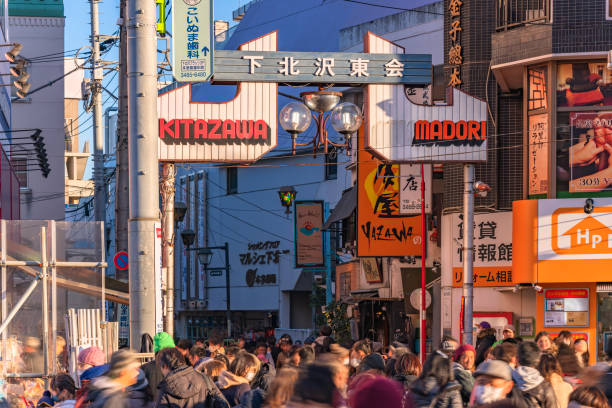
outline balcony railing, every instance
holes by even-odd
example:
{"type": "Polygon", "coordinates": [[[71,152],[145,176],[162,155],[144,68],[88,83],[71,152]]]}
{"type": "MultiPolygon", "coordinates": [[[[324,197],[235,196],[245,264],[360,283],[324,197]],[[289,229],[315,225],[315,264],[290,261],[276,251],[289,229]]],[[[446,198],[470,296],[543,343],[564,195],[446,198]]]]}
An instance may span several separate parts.
{"type": "Polygon", "coordinates": [[[502,31],[525,25],[531,23],[546,23],[550,20],[551,0],[498,0],[497,15],[497,30],[502,31]]]}

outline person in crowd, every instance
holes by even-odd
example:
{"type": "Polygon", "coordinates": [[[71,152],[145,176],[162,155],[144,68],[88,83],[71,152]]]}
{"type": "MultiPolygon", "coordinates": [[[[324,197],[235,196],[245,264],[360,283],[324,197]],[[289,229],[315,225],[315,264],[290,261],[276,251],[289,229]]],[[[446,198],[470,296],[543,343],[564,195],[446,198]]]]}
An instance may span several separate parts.
{"type": "Polygon", "coordinates": [[[503,341],[499,346],[495,347],[492,353],[494,359],[503,361],[507,363],[512,369],[516,369],[518,362],[518,345],[513,342],[509,342],[503,341]]]}
{"type": "Polygon", "coordinates": [[[470,407],[500,407],[529,408],[521,392],[515,385],[512,378],[512,370],[506,362],[499,360],[489,360],[480,365],[474,373],[474,388],[471,396],[470,403],[470,407]]]}
{"type": "Polygon", "coordinates": [[[280,370],[284,366],[288,365],[288,361],[290,357],[291,348],[293,343],[290,337],[287,334],[288,338],[282,335],[279,341],[279,352],[275,359],[276,365],[277,370],[280,370]]]}
{"type": "Polygon", "coordinates": [[[109,365],[105,363],[105,357],[102,350],[95,346],[91,346],[80,351],[77,358],[77,374],[82,386],[77,391],[75,396],[76,400],[75,407],[78,408],[82,407],[88,399],[88,394],[90,390],[92,381],[106,373],[109,369],[109,365]]]}
{"type": "Polygon", "coordinates": [[[188,365],[192,365],[191,364],[189,357],[189,353],[193,345],[192,341],[188,339],[180,339],[176,345],[176,348],[180,351],[188,365]]]}
{"type": "Polygon", "coordinates": [[[163,375],[159,366],[156,361],[157,359],[157,355],[161,350],[168,348],[175,348],[174,342],[171,336],[165,332],[160,332],[155,335],[153,339],[153,350],[156,356],[154,360],[144,363],[141,368],[145,374],[148,384],[148,391],[153,401],[157,401],[158,397],[158,384],[163,380],[163,375]]]}
{"type": "Polygon", "coordinates": [[[210,357],[214,357],[217,354],[225,354],[224,342],[224,338],[222,333],[218,332],[214,332],[209,339],[209,345],[208,349],[210,357]]]}
{"type": "Polygon", "coordinates": [[[434,408],[441,407],[459,408],[463,406],[460,390],[461,386],[455,381],[451,364],[451,360],[444,352],[436,351],[428,356],[420,376],[415,381],[411,387],[411,397],[417,407],[430,407],[434,408]]]}
{"type": "Polygon", "coordinates": [[[486,360],[487,354],[489,350],[493,345],[496,341],[496,331],[487,321],[483,321],[479,323],[479,330],[477,335],[476,348],[475,365],[477,366],[486,360]]]}
{"type": "Polygon", "coordinates": [[[261,342],[256,345],[255,355],[259,358],[262,363],[267,363],[271,362],[272,358],[271,354],[268,351],[268,346],[265,342],[261,342]]]}
{"type": "Polygon", "coordinates": [[[206,345],[205,339],[201,338],[199,338],[195,341],[194,346],[196,346],[205,347],[206,345]]]}
{"type": "MultiPolygon", "coordinates": [[[[291,397],[293,397],[295,385],[297,381],[299,372],[295,369],[291,368],[284,368],[279,370],[277,375],[271,384],[265,396],[265,401],[263,406],[267,408],[285,408],[291,397]]],[[[257,404],[253,404],[249,407],[244,408],[258,408],[257,404]]]]}
{"type": "Polygon", "coordinates": [[[571,348],[573,347],[574,342],[572,334],[567,330],[562,330],[557,336],[554,340],[554,342],[557,346],[558,347],[562,344],[571,348]]]}
{"type": "Polygon", "coordinates": [[[226,364],[220,360],[214,359],[209,359],[197,367],[197,371],[198,371],[207,375],[212,379],[212,381],[216,383],[218,379],[222,372],[228,368],[226,364]]]}
{"type": "Polygon", "coordinates": [[[306,346],[301,347],[298,352],[299,356],[299,366],[302,367],[313,362],[315,359],[315,354],[314,349],[313,347],[309,345],[304,345],[306,346]]]}
{"type": "Polygon", "coordinates": [[[127,388],[128,398],[128,402],[129,408],[153,408],[154,402],[148,386],[148,382],[144,373],[140,368],[137,377],[136,383],[132,385],[127,388]]]}
{"type": "Polygon", "coordinates": [[[383,376],[378,375],[359,382],[357,386],[352,391],[349,397],[349,406],[352,408],[402,408],[402,403],[403,389],[398,383],[383,376]]]}
{"type": "Polygon", "coordinates": [[[474,378],[472,374],[475,368],[474,366],[475,358],[475,350],[473,346],[468,344],[465,344],[456,349],[453,356],[453,374],[455,379],[461,386],[460,392],[464,404],[468,404],[474,383],[474,378]]]}
{"type": "Polygon", "coordinates": [[[230,346],[225,349],[225,354],[224,354],[228,359],[229,363],[231,363],[234,359],[237,354],[242,350],[241,348],[235,345],[234,346],[230,346]]]}
{"type": "Polygon", "coordinates": [[[371,348],[369,344],[366,340],[362,340],[355,343],[351,349],[350,354],[350,366],[356,369],[360,364],[363,359],[368,355],[372,353],[371,348]]]}
{"type": "Polygon", "coordinates": [[[303,368],[299,373],[297,381],[295,384],[293,395],[290,400],[286,405],[286,408],[333,408],[334,393],[336,389],[333,379],[333,374],[331,369],[328,365],[322,364],[310,364],[303,368]]]}
{"type": "Polygon", "coordinates": [[[369,372],[380,375],[384,375],[385,366],[385,362],[382,355],[378,353],[371,353],[364,358],[359,365],[356,371],[358,375],[365,372],[369,372]]]}
{"type": "Polygon", "coordinates": [[[608,339],[605,350],[607,359],[607,364],[602,366],[601,370],[602,372],[597,382],[597,387],[603,391],[609,402],[610,406],[612,406],[612,339],[608,339]]]}
{"type": "Polygon", "coordinates": [[[22,361],[24,365],[24,372],[29,373],[43,373],[43,355],[41,347],[41,340],[36,337],[27,337],[24,343],[23,352],[21,356],[22,361]]]}
{"type": "Polygon", "coordinates": [[[207,402],[212,398],[216,402],[229,407],[225,399],[211,380],[207,376],[203,375],[187,365],[184,357],[181,351],[176,348],[167,348],[160,351],[157,358],[161,370],[164,378],[159,385],[159,394],[156,407],[160,408],[164,407],[169,408],[191,408],[204,407],[207,402]]]}
{"type": "Polygon", "coordinates": [[[227,367],[229,367],[230,363],[230,360],[223,354],[218,354],[213,358],[216,360],[220,361],[227,367]]]}
{"type": "Polygon", "coordinates": [[[540,358],[538,369],[544,379],[550,383],[553,389],[555,396],[557,408],[566,408],[569,402],[569,396],[572,391],[572,386],[567,382],[563,380],[563,374],[557,358],[553,355],[549,353],[543,353],[540,358]]]}
{"type": "Polygon", "coordinates": [[[67,347],[66,349],[67,344],[65,338],[61,336],[56,336],[56,366],[58,372],[66,372],[68,368],[68,358],[67,347]]]}
{"type": "Polygon", "coordinates": [[[293,345],[289,356],[288,365],[292,367],[296,368],[300,366],[300,351],[302,347],[303,346],[293,345]]]}
{"type": "Polygon", "coordinates": [[[574,351],[577,357],[579,365],[583,368],[589,366],[589,361],[590,355],[588,349],[588,342],[583,338],[578,338],[574,343],[574,351]]]}
{"type": "Polygon", "coordinates": [[[456,350],[459,346],[460,344],[458,340],[453,337],[449,335],[445,335],[441,338],[441,342],[448,342],[453,350],[456,350]]]}
{"type": "Polygon", "coordinates": [[[242,350],[244,350],[246,345],[246,339],[244,337],[240,337],[238,340],[238,342],[237,347],[242,350]]]}
{"type": "Polygon", "coordinates": [[[574,350],[574,348],[569,346],[564,343],[561,343],[558,348],[556,355],[564,377],[564,380],[572,384],[574,388],[581,384],[581,375],[583,368],[580,363],[579,359],[574,350]]]}
{"type": "Polygon", "coordinates": [[[503,330],[502,334],[503,340],[505,340],[509,338],[514,338],[515,336],[516,331],[513,325],[506,325],[503,330]]]}
{"type": "Polygon", "coordinates": [[[112,354],[108,372],[104,375],[92,381],[92,386],[90,399],[92,408],[128,408],[130,404],[127,388],[137,383],[139,372],[139,364],[133,353],[125,349],[121,349],[112,354]]]}
{"type": "Polygon", "coordinates": [[[422,367],[418,356],[410,352],[407,352],[400,357],[395,363],[395,375],[393,379],[401,383],[406,390],[410,389],[415,380],[421,375],[422,367]]]}
{"type": "Polygon", "coordinates": [[[202,372],[202,369],[200,369],[200,365],[211,358],[207,356],[207,351],[205,346],[194,345],[190,350],[186,358],[190,359],[190,365],[193,366],[196,371],[202,372]]]}
{"type": "Polygon", "coordinates": [[[331,337],[332,333],[332,329],[329,325],[325,325],[321,327],[319,333],[319,337],[315,338],[314,345],[315,354],[318,355],[324,353],[330,352],[330,345],[336,341],[331,337]]]}
{"type": "Polygon", "coordinates": [[[533,342],[522,342],[518,348],[518,367],[513,372],[513,378],[525,397],[530,407],[556,408],[557,404],[554,391],[550,383],[544,379],[537,368],[540,362],[541,352],[540,346],[533,342]]]}
{"type": "Polygon", "coordinates": [[[569,396],[569,407],[574,408],[584,407],[601,408],[611,408],[605,394],[598,388],[593,386],[582,386],[575,389],[569,396]]]}
{"type": "Polygon", "coordinates": [[[62,408],[73,408],[75,405],[76,386],[74,381],[70,375],[65,373],[58,374],[51,380],[50,387],[52,398],[56,403],[53,407],[62,408]]]}
{"type": "Polygon", "coordinates": [[[232,407],[239,404],[242,396],[251,389],[250,384],[255,378],[259,370],[261,363],[259,359],[254,355],[246,352],[240,352],[230,365],[229,370],[222,371],[217,382],[217,385],[228,402],[232,407]]]}
{"type": "Polygon", "coordinates": [[[557,354],[557,347],[548,333],[544,331],[540,331],[535,337],[535,341],[537,345],[542,352],[547,352],[553,354],[557,354]]]}

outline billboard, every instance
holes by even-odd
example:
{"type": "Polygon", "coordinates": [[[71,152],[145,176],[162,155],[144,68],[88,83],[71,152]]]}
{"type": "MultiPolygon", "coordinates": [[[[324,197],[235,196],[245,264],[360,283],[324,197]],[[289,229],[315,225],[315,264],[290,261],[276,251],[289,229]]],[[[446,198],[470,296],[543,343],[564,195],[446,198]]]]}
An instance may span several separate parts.
{"type": "Polygon", "coordinates": [[[324,248],[322,228],[323,222],[323,201],[295,201],[295,242],[296,264],[296,268],[316,266],[323,266],[325,262],[324,259],[324,248]]]}
{"type": "Polygon", "coordinates": [[[606,61],[589,61],[559,64],[557,70],[557,107],[587,106],[612,105],[612,71],[608,70],[606,66],[606,61]]]}
{"type": "Polygon", "coordinates": [[[197,82],[206,81],[213,75],[213,50],[214,46],[213,23],[213,0],[172,0],[172,62],[174,78],[179,82],[197,82]]]}

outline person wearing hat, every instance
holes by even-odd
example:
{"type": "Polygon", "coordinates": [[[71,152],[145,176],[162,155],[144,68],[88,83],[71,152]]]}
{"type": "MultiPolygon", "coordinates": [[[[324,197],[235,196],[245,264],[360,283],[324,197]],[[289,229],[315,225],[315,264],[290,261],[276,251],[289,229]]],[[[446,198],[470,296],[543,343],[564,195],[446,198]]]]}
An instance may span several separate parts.
{"type": "Polygon", "coordinates": [[[486,321],[483,321],[478,324],[479,330],[477,335],[476,348],[475,346],[476,351],[475,366],[479,366],[486,358],[486,355],[489,349],[495,344],[496,340],[496,330],[491,327],[490,323],[486,321]]]}
{"type": "Polygon", "coordinates": [[[81,383],[81,387],[76,392],[76,408],[81,407],[87,401],[91,386],[91,381],[104,375],[109,370],[109,365],[105,363],[105,357],[102,350],[95,346],[91,346],[80,351],[77,360],[77,373],[81,383]]]}
{"type": "Polygon", "coordinates": [[[474,378],[472,374],[474,370],[475,352],[474,346],[466,344],[459,347],[454,351],[453,358],[453,372],[455,379],[461,386],[461,396],[464,404],[468,404],[474,383],[474,378]]]}
{"type": "Polygon", "coordinates": [[[516,333],[515,329],[513,325],[506,325],[503,330],[502,334],[503,338],[503,340],[505,340],[509,338],[514,338],[516,333]]]}
{"type": "Polygon", "coordinates": [[[276,359],[276,369],[279,370],[284,366],[288,364],[291,350],[293,344],[290,335],[283,335],[279,341],[279,352],[276,359]]]}
{"type": "Polygon", "coordinates": [[[470,403],[470,407],[497,407],[506,407],[510,406],[518,408],[527,408],[528,406],[520,391],[515,386],[512,377],[512,371],[510,367],[506,362],[499,360],[488,360],[480,365],[474,374],[475,381],[470,403]]]}
{"type": "Polygon", "coordinates": [[[167,348],[175,348],[174,342],[171,336],[165,332],[160,332],[155,335],[153,339],[153,351],[156,355],[156,359],[146,363],[141,367],[145,374],[148,384],[148,391],[153,401],[157,401],[158,393],[159,393],[158,386],[163,379],[163,375],[160,368],[156,362],[158,352],[167,348]]]}
{"type": "Polygon", "coordinates": [[[357,375],[366,372],[370,372],[378,374],[383,374],[385,369],[385,362],[381,354],[377,353],[371,353],[365,357],[361,362],[357,368],[357,375]]]}

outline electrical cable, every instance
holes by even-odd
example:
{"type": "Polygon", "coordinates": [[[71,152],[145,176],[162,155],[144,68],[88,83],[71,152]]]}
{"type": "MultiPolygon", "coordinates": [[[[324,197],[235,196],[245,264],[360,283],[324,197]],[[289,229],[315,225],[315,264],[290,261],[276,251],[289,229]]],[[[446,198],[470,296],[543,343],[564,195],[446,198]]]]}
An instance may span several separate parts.
{"type": "Polygon", "coordinates": [[[355,0],[344,0],[342,1],[353,3],[375,7],[390,9],[401,11],[406,11],[422,13],[426,14],[439,15],[444,15],[443,13],[429,12],[431,11],[420,10],[405,8],[390,6],[371,3],[363,1],[355,0]]]}

